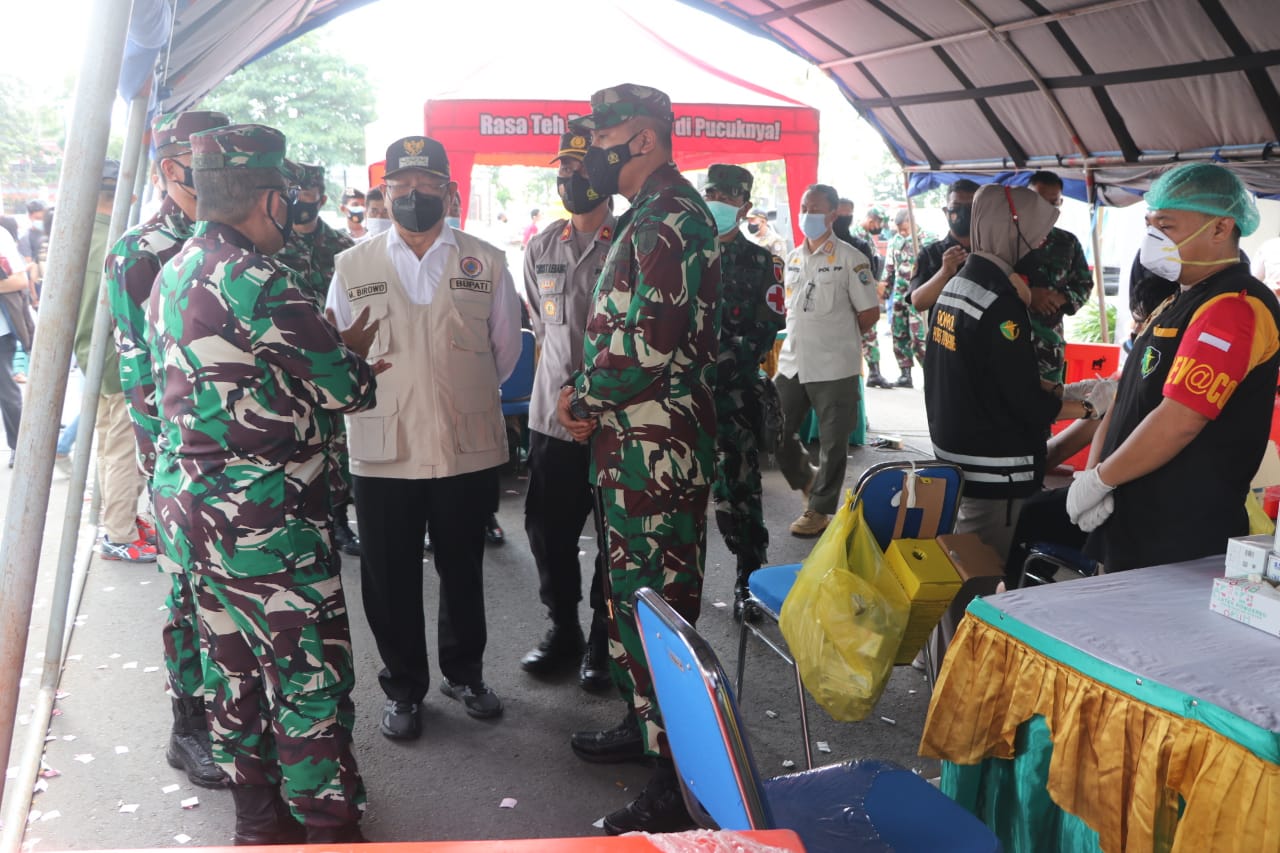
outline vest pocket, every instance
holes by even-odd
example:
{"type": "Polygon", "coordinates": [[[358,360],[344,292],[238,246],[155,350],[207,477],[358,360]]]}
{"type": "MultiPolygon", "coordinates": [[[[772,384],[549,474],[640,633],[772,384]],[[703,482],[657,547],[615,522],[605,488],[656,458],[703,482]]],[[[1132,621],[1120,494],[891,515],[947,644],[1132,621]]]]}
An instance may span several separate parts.
{"type": "Polygon", "coordinates": [[[461,453],[471,453],[492,451],[503,446],[505,442],[505,422],[499,410],[496,414],[487,407],[483,412],[459,412],[455,417],[455,433],[457,450],[461,453]]]}
{"type": "Polygon", "coordinates": [[[392,338],[392,325],[388,319],[389,311],[389,303],[383,299],[378,301],[352,307],[352,313],[353,319],[358,318],[365,308],[369,309],[368,323],[378,322],[379,327],[368,353],[368,360],[371,362],[377,358],[386,355],[391,348],[392,338]]]}
{"type": "Polygon", "coordinates": [[[398,460],[398,403],[395,393],[388,393],[384,396],[380,387],[377,407],[370,412],[355,413],[348,416],[348,445],[351,458],[363,462],[391,462],[398,460]]]}

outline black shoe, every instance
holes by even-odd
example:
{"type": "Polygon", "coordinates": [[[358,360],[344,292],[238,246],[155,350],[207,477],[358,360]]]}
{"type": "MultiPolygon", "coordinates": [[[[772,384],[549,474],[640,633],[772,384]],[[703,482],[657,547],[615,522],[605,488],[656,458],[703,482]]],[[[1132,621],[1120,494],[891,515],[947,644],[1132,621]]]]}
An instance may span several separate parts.
{"type": "Polygon", "coordinates": [[[882,389],[891,389],[895,386],[881,375],[878,370],[871,371],[866,381],[866,387],[882,389]]]}
{"type": "Polygon", "coordinates": [[[610,658],[608,647],[608,633],[607,624],[602,618],[597,618],[593,621],[586,649],[582,657],[579,673],[579,683],[583,689],[592,692],[602,692],[611,688],[613,683],[609,668],[610,658]]]}
{"type": "Polygon", "coordinates": [[[747,622],[754,624],[761,620],[762,615],[758,607],[750,598],[747,584],[741,581],[735,584],[734,593],[733,616],[734,620],[740,622],[745,618],[747,622]]]}
{"type": "Polygon", "coordinates": [[[574,752],[580,759],[593,763],[614,763],[639,760],[644,760],[646,757],[641,729],[633,711],[629,709],[622,722],[614,728],[601,731],[582,731],[573,733],[571,737],[571,746],[574,752]]]}
{"type": "Polygon", "coordinates": [[[895,383],[894,382],[895,387],[900,388],[912,389],[914,387],[912,377],[910,373],[903,373],[895,383]]]}
{"type": "Polygon", "coordinates": [[[572,667],[580,661],[586,644],[580,626],[575,625],[571,627],[553,626],[538,646],[525,654],[520,663],[522,670],[534,675],[546,675],[572,667]]]}
{"type": "Polygon", "coordinates": [[[360,541],[345,517],[340,516],[335,519],[334,541],[337,548],[347,555],[356,556],[361,556],[360,541]]]}
{"type": "Polygon", "coordinates": [[[406,702],[388,699],[385,704],[384,711],[380,726],[381,733],[388,738],[400,740],[411,740],[419,738],[422,732],[419,703],[406,702]]]}
{"type": "Polygon", "coordinates": [[[429,531],[424,536],[423,548],[424,552],[424,556],[433,552],[433,545],[429,531]]]}
{"type": "Polygon", "coordinates": [[[467,713],[474,718],[481,719],[493,718],[502,715],[504,705],[494,691],[482,682],[471,685],[462,684],[443,679],[439,689],[445,696],[462,701],[467,713]]]}
{"type": "Polygon", "coordinates": [[[190,782],[198,786],[211,789],[220,789],[228,787],[229,779],[213,760],[203,698],[197,696],[171,700],[174,722],[166,753],[166,761],[171,767],[184,771],[190,782]]]}
{"type": "Polygon", "coordinates": [[[235,811],[236,819],[233,845],[238,846],[252,846],[286,844],[302,844],[306,839],[305,829],[293,817],[280,795],[279,788],[271,785],[230,785],[235,811]]]}
{"type": "Polygon", "coordinates": [[[499,524],[494,514],[491,514],[485,524],[485,540],[491,544],[502,544],[505,540],[505,534],[503,529],[499,524]]]}
{"type": "Polygon", "coordinates": [[[666,833],[693,829],[698,827],[688,811],[673,767],[664,761],[650,779],[641,795],[623,808],[612,813],[604,818],[603,827],[608,835],[618,835],[629,832],[666,833]]]}

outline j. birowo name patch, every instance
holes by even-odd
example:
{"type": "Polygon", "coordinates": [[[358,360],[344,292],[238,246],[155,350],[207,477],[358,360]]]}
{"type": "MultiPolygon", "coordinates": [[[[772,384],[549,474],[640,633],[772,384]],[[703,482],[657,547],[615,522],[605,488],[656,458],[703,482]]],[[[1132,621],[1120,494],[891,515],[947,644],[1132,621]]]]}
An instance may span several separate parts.
{"type": "Polygon", "coordinates": [[[386,294],[388,286],[385,281],[369,283],[352,287],[348,289],[348,298],[352,301],[365,297],[380,294],[386,294]]]}
{"type": "Polygon", "coordinates": [[[453,290],[466,290],[481,293],[491,293],[492,289],[492,281],[461,278],[450,278],[450,288],[453,290]]]}

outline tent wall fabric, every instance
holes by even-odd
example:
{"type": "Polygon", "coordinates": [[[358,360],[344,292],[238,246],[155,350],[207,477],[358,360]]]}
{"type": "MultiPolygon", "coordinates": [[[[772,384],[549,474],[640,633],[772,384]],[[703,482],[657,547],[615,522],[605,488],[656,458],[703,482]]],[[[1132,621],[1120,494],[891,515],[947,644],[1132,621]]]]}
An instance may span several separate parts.
{"type": "MultiPolygon", "coordinates": [[[[789,202],[796,211],[805,188],[817,181],[819,114],[812,108],[746,105],[674,104],[673,144],[675,161],[683,169],[701,169],[718,162],[741,164],[783,159],[786,167],[789,202]]],[[[485,100],[431,100],[425,106],[424,132],[444,145],[450,159],[451,173],[459,185],[465,221],[470,195],[470,175],[473,166],[512,164],[547,166],[557,150],[559,138],[572,121],[590,111],[583,101],[485,100]]]]}

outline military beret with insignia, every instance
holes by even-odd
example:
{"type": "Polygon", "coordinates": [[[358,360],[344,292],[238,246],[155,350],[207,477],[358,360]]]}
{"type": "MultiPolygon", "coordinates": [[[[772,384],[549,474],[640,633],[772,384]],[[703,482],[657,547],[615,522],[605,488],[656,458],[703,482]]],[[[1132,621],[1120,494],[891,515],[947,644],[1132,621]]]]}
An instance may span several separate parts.
{"type": "Polygon", "coordinates": [[[284,166],[286,142],[284,135],[274,128],[255,124],[240,124],[217,128],[192,134],[190,140],[193,154],[192,167],[194,171],[236,168],[274,169],[289,178],[284,166]]]}
{"type": "Polygon", "coordinates": [[[193,110],[182,112],[158,115],[152,122],[153,145],[158,150],[175,146],[190,149],[190,136],[195,133],[229,125],[231,120],[222,112],[193,110]]]}
{"type": "Polygon", "coordinates": [[[595,92],[591,97],[592,113],[578,120],[581,125],[591,130],[613,127],[639,116],[646,116],[671,124],[674,118],[669,97],[658,89],[629,83],[625,83],[595,92]]]}
{"type": "Polygon", "coordinates": [[[713,164],[708,169],[708,177],[707,186],[737,197],[749,198],[753,185],[753,176],[748,170],[740,166],[728,164],[713,164]]]}
{"type": "Polygon", "coordinates": [[[428,137],[418,136],[409,136],[396,141],[387,148],[384,178],[391,178],[395,173],[408,169],[417,169],[449,180],[450,174],[448,160],[444,147],[437,141],[428,137]]]}

